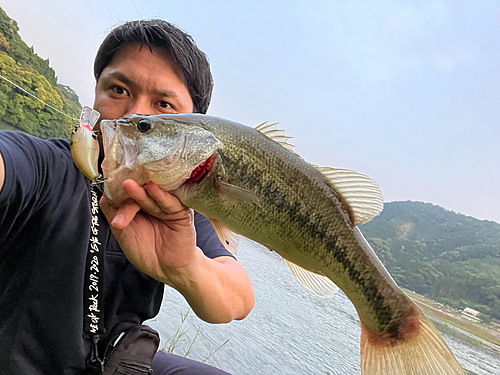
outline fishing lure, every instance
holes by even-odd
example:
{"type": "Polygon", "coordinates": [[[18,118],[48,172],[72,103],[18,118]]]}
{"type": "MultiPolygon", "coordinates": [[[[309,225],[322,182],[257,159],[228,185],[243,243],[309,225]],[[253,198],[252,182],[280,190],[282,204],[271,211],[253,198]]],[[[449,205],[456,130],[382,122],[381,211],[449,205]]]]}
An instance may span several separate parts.
{"type": "Polygon", "coordinates": [[[90,107],[86,106],[83,107],[79,122],[72,131],[70,138],[70,149],[73,160],[78,169],[90,180],[94,182],[98,180],[100,176],[98,168],[98,163],[100,147],[99,143],[97,139],[97,135],[93,130],[94,125],[96,124],[101,114],[90,107]]]}

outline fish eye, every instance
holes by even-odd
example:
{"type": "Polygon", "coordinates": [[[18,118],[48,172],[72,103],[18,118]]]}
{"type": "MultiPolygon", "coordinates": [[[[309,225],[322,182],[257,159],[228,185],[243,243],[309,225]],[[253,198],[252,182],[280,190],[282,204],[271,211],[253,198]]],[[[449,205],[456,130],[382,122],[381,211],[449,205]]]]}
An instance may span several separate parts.
{"type": "Polygon", "coordinates": [[[151,120],[147,119],[141,119],[137,124],[137,129],[141,132],[145,132],[151,129],[152,125],[151,120]]]}

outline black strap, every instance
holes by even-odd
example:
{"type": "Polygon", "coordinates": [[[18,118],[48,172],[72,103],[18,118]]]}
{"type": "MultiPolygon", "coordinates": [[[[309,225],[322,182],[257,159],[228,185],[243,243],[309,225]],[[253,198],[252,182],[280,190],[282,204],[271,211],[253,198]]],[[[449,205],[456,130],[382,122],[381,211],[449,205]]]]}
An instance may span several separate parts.
{"type": "Polygon", "coordinates": [[[83,334],[84,338],[91,340],[92,346],[90,357],[90,362],[99,362],[99,367],[103,368],[104,361],[100,359],[97,348],[97,344],[106,332],[104,325],[104,304],[105,246],[109,232],[109,228],[106,224],[106,219],[99,207],[99,200],[102,195],[102,193],[97,186],[91,185],[91,224],[88,250],[86,260],[83,299],[83,334]]]}

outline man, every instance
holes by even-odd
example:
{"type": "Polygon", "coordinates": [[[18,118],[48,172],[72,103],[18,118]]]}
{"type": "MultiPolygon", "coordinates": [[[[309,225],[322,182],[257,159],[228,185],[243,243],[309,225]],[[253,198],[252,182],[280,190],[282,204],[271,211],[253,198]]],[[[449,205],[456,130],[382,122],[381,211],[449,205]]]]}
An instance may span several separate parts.
{"type": "MultiPolygon", "coordinates": [[[[0,374],[85,374],[91,346],[90,342],[82,338],[83,312],[83,285],[91,215],[89,182],[72,162],[67,140],[42,140],[14,132],[0,132],[0,374]]],[[[163,283],[181,292],[196,314],[205,321],[219,323],[244,318],[252,309],[254,301],[253,289],[245,271],[221,245],[207,219],[183,206],[178,199],[151,183],[141,187],[129,179],[122,184],[130,198],[117,209],[109,206],[103,197],[99,203],[112,231],[104,245],[106,250],[104,305],[106,333],[122,322],[140,323],[158,314],[163,294],[163,283]]],[[[165,21],[151,20],[129,22],[112,30],[103,42],[97,54],[94,67],[96,84],[94,108],[101,113],[101,119],[115,119],[131,113],[148,114],[193,112],[206,113],[211,96],[212,82],[208,61],[189,36],[165,21]]],[[[218,374],[219,370],[178,357],[158,352],[153,362],[154,374],[218,374]]]]}

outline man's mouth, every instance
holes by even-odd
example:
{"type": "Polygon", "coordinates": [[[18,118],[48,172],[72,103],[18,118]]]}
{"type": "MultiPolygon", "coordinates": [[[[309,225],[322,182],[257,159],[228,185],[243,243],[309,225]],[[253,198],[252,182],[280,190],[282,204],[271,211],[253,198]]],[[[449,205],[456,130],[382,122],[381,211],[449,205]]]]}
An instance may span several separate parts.
{"type": "Polygon", "coordinates": [[[212,157],[211,155],[208,159],[203,162],[192,171],[190,177],[185,181],[183,185],[200,182],[201,180],[206,174],[210,169],[212,162],[212,157]]]}

